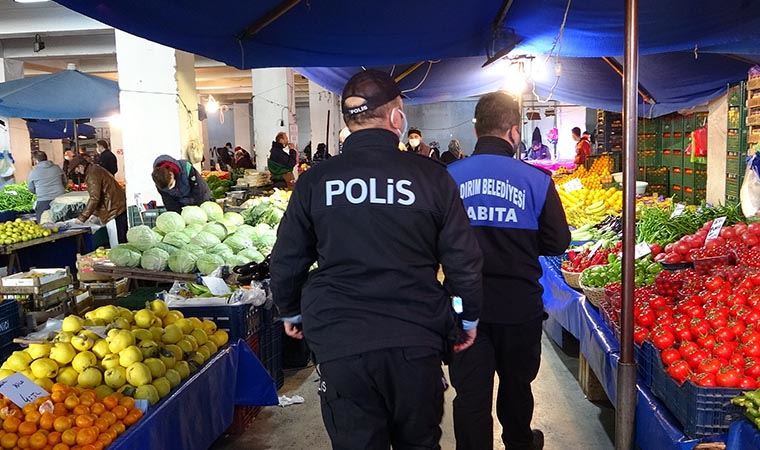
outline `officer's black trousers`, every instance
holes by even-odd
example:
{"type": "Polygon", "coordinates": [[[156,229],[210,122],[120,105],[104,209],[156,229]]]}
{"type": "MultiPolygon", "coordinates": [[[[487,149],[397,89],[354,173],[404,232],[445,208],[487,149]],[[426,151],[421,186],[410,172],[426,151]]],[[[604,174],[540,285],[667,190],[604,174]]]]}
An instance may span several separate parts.
{"type": "Polygon", "coordinates": [[[321,377],[319,389],[324,423],[335,450],[386,450],[392,446],[395,450],[440,449],[439,443],[441,435],[440,423],[443,415],[443,389],[440,352],[431,348],[413,347],[380,350],[327,362],[317,366],[321,377]]]}
{"type": "Polygon", "coordinates": [[[457,394],[454,403],[454,426],[458,450],[488,450],[493,448],[493,428],[492,407],[494,372],[499,374],[499,387],[497,397],[497,414],[503,429],[502,439],[508,450],[531,449],[532,437],[531,424],[534,402],[530,384],[535,379],[540,365],[542,320],[538,319],[525,324],[511,325],[479,323],[476,343],[468,350],[454,355],[450,368],[450,377],[457,394]]]}

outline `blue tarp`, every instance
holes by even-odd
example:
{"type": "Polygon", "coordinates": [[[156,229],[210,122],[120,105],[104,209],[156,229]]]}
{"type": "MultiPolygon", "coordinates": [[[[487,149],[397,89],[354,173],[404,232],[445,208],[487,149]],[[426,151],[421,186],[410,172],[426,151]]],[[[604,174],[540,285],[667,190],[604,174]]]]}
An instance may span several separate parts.
{"type": "Polygon", "coordinates": [[[65,70],[49,75],[38,75],[0,83],[0,116],[34,119],[48,119],[52,120],[65,119],[98,118],[107,117],[119,112],[119,88],[116,82],[99,77],[85,74],[75,70],[65,70]]]}
{"type": "MultiPolygon", "coordinates": [[[[75,128],[73,120],[60,120],[56,121],[40,120],[27,120],[26,122],[31,138],[46,139],[75,139],[74,132],[75,128]]],[[[78,135],[87,138],[94,138],[97,132],[93,126],[86,124],[77,124],[76,129],[78,135]]]]}
{"type": "Polygon", "coordinates": [[[748,420],[744,419],[732,424],[729,430],[728,437],[726,444],[727,449],[760,449],[760,431],[752,424],[748,420]]]}

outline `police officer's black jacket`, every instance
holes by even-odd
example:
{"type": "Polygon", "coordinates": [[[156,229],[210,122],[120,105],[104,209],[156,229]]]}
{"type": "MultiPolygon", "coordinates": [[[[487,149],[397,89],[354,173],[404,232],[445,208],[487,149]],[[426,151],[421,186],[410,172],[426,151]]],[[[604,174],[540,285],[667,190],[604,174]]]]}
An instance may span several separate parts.
{"type": "Polygon", "coordinates": [[[517,324],[540,318],[543,314],[542,287],[539,282],[542,272],[538,259],[540,255],[561,255],[570,243],[570,234],[562,205],[550,175],[543,170],[513,158],[514,151],[508,142],[500,138],[487,136],[479,138],[472,156],[449,165],[449,170],[457,184],[468,215],[484,255],[484,292],[483,309],[480,320],[489,323],[517,324]]]}
{"type": "Polygon", "coordinates": [[[304,333],[319,362],[385,348],[419,346],[441,349],[453,323],[448,294],[436,279],[439,263],[443,266],[447,281],[463,300],[465,321],[479,318],[482,290],[482,255],[468,221],[456,186],[443,165],[426,158],[398,150],[398,136],[386,130],[372,129],[354,132],[345,141],[342,154],[313,167],[299,178],[280,226],[271,264],[271,287],[274,299],[283,317],[302,315],[304,333]],[[318,269],[307,273],[314,260],[318,262],[318,269]]]}

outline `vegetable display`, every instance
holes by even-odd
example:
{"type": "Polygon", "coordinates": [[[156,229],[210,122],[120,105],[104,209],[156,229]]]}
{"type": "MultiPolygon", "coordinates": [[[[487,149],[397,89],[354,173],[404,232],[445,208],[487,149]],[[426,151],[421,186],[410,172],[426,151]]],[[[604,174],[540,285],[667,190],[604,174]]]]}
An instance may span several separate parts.
{"type": "Polygon", "coordinates": [[[25,183],[20,183],[18,184],[6,184],[0,191],[0,211],[7,211],[26,212],[33,211],[36,197],[33,193],[31,193],[25,183]]]}
{"type": "MultiPolygon", "coordinates": [[[[616,254],[609,254],[607,264],[590,268],[584,271],[581,277],[581,282],[583,286],[594,288],[602,288],[610,284],[620,281],[622,272],[622,259],[616,254]]],[[[654,283],[656,275],[662,270],[662,266],[658,262],[653,262],[651,256],[648,255],[635,261],[635,282],[636,286],[648,285],[654,283]]]]}
{"type": "Polygon", "coordinates": [[[682,214],[672,218],[673,211],[654,206],[640,209],[637,220],[637,241],[665,245],[675,241],[683,236],[695,233],[707,222],[716,218],[726,216],[726,226],[744,221],[744,217],[738,204],[724,206],[706,207],[692,211],[688,210],[682,214]]]}
{"type": "Polygon", "coordinates": [[[275,227],[279,224],[286,209],[290,196],[290,192],[277,189],[275,189],[275,193],[268,197],[262,197],[253,199],[244,203],[243,206],[247,208],[242,214],[245,224],[251,225],[266,224],[275,227]]]}
{"type": "Polygon", "coordinates": [[[618,241],[616,243],[607,245],[606,247],[602,244],[600,248],[594,252],[593,247],[587,247],[580,251],[568,251],[567,254],[568,259],[562,262],[561,268],[568,272],[579,273],[592,266],[607,264],[609,255],[613,253],[618,253],[622,247],[622,242],[618,241]]]}
{"type": "Polygon", "coordinates": [[[760,429],[760,390],[754,390],[752,391],[744,392],[743,394],[732,399],[732,404],[742,407],[745,411],[744,414],[755,427],[760,429]]]}

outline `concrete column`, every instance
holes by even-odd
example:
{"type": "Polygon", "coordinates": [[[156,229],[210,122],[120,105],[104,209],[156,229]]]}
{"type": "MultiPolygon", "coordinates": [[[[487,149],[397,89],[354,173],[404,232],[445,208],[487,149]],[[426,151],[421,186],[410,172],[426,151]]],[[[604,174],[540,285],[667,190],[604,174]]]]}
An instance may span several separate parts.
{"type": "Polygon", "coordinates": [[[117,60],[119,77],[122,138],[125,166],[124,175],[127,182],[127,202],[133,205],[138,194],[142,203],[160,199],[151,178],[152,164],[157,156],[164,154],[180,159],[188,159],[195,163],[200,163],[203,151],[200,135],[200,125],[197,118],[197,97],[194,74],[194,56],[117,30],[116,37],[117,60]]]}
{"type": "Polygon", "coordinates": [[[715,99],[708,104],[708,129],[707,184],[707,202],[714,205],[725,204],[726,190],[726,168],[727,164],[726,159],[727,135],[728,105],[728,96],[724,95],[715,99]]]}
{"type": "MultiPolygon", "coordinates": [[[[19,165],[16,166],[17,172],[16,179],[21,180],[25,179],[28,172],[31,166],[29,135],[23,120],[20,121],[23,126],[21,129],[16,119],[12,121],[10,117],[4,117],[0,116],[0,145],[0,152],[7,150],[11,152],[15,151],[14,159],[21,158],[23,173],[18,173],[19,165]],[[26,142],[24,145],[24,133],[26,133],[26,142]],[[21,152],[25,152],[24,156],[21,152]]],[[[23,78],[23,62],[5,58],[0,58],[0,82],[3,82],[23,78]]]]}
{"type": "Polygon", "coordinates": [[[231,108],[234,122],[234,139],[233,146],[240,146],[249,151],[251,150],[251,126],[250,103],[234,103],[231,108]]]}
{"type": "MultiPolygon", "coordinates": [[[[30,135],[25,120],[16,118],[10,119],[9,142],[9,146],[15,162],[15,172],[14,176],[16,181],[25,181],[32,168],[31,153],[31,146],[30,135]]],[[[9,180],[0,179],[0,185],[9,180]]]]}
{"type": "Polygon", "coordinates": [[[48,160],[53,162],[55,164],[62,167],[64,159],[63,154],[63,144],[62,140],[58,139],[54,140],[44,139],[38,139],[39,149],[47,154],[48,160]]]}
{"type": "Polygon", "coordinates": [[[257,166],[260,171],[267,167],[267,161],[271,144],[277,133],[283,131],[288,133],[290,138],[294,143],[297,139],[297,127],[295,125],[295,113],[294,76],[292,69],[273,68],[269,69],[252,69],[253,97],[253,134],[256,152],[257,166]],[[292,130],[296,132],[293,136],[292,130]]]}
{"type": "Polygon", "coordinates": [[[338,154],[338,134],[343,125],[343,121],[340,109],[340,97],[309,80],[309,108],[312,149],[312,153],[316,152],[318,143],[326,143],[331,154],[338,154]],[[328,113],[329,115],[329,130],[328,127],[328,113]]]}

